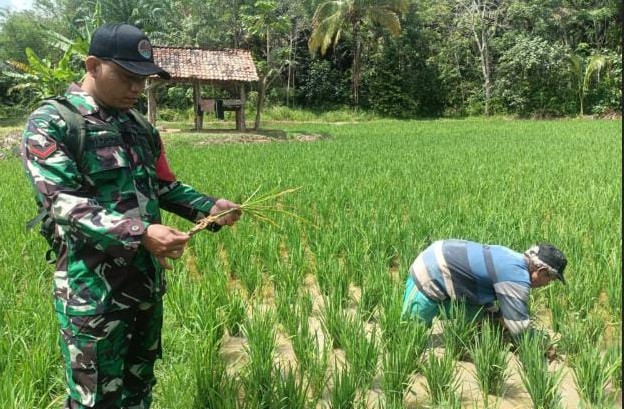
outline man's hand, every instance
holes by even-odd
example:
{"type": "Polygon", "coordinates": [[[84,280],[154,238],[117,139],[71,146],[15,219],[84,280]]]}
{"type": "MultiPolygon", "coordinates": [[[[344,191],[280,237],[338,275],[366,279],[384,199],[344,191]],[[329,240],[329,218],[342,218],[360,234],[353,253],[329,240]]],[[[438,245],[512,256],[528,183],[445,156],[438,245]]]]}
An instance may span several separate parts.
{"type": "Polygon", "coordinates": [[[166,269],[170,269],[171,267],[165,258],[176,259],[182,256],[186,245],[190,238],[189,235],[167,226],[159,224],[150,224],[143,236],[141,243],[144,247],[157,258],[161,265],[166,269]]]}
{"type": "Polygon", "coordinates": [[[210,215],[216,215],[222,212],[234,209],[234,210],[216,220],[215,223],[221,226],[225,225],[232,226],[241,216],[242,212],[239,205],[225,199],[218,199],[210,210],[210,215]]]}

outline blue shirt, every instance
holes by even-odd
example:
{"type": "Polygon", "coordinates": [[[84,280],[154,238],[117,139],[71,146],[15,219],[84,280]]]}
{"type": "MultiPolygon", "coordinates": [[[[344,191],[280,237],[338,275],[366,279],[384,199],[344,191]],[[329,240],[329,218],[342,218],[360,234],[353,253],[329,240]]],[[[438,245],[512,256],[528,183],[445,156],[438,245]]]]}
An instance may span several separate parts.
{"type": "Polygon", "coordinates": [[[461,300],[479,306],[485,306],[498,301],[505,324],[512,334],[516,335],[528,328],[530,323],[528,307],[530,288],[530,277],[527,263],[522,254],[498,245],[486,245],[464,240],[450,239],[435,242],[422,252],[410,267],[410,272],[419,290],[432,300],[443,301],[447,298],[461,300]]]}

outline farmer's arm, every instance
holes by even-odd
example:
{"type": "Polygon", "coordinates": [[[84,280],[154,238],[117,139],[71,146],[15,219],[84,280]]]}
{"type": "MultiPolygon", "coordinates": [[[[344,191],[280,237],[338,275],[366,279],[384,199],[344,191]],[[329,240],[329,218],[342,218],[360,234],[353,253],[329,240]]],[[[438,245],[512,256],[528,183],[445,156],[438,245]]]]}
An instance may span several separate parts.
{"type": "Polygon", "coordinates": [[[497,298],[499,302],[500,310],[504,323],[506,327],[514,338],[517,337],[525,331],[530,328],[530,320],[528,307],[529,293],[529,287],[522,283],[509,281],[504,281],[495,284],[494,286],[497,298]]]}
{"type": "Polygon", "coordinates": [[[143,234],[148,225],[137,216],[129,216],[103,207],[85,190],[82,178],[75,161],[71,158],[62,142],[67,132],[67,126],[53,108],[44,106],[33,113],[29,118],[22,139],[22,155],[26,171],[46,210],[57,224],[65,227],[69,235],[92,242],[98,249],[116,255],[128,256],[138,248],[143,234]]]}
{"type": "MultiPolygon", "coordinates": [[[[159,186],[159,204],[162,209],[172,212],[190,221],[196,222],[205,217],[212,214],[216,214],[222,211],[237,207],[237,205],[225,199],[219,199],[200,193],[190,186],[179,182],[169,167],[167,158],[165,152],[164,145],[157,132],[154,130],[155,140],[160,144],[159,154],[156,163],[156,170],[159,186]]],[[[214,231],[218,230],[220,225],[233,224],[240,217],[240,212],[235,212],[217,221],[217,225],[210,228],[214,231]]]]}

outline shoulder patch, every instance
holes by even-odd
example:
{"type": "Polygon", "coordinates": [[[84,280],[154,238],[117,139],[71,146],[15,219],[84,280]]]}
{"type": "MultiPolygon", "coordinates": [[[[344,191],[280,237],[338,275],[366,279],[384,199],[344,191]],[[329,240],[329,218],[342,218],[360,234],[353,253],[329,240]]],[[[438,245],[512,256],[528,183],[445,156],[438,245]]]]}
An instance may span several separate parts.
{"type": "Polygon", "coordinates": [[[53,153],[57,150],[57,146],[56,142],[50,141],[46,138],[42,145],[39,141],[30,140],[28,143],[28,151],[37,157],[41,159],[45,159],[49,157],[53,153]]]}

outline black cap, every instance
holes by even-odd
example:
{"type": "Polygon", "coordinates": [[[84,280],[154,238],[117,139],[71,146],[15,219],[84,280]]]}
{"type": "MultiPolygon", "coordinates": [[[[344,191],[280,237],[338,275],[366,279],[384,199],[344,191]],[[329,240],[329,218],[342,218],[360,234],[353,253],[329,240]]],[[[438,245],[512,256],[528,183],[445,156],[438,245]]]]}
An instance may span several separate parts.
{"type": "Polygon", "coordinates": [[[565,284],[566,282],[563,273],[565,268],[567,264],[567,260],[563,253],[553,245],[546,243],[539,243],[534,251],[540,261],[541,261],[551,268],[551,272],[560,280],[565,284]]]}
{"type": "Polygon", "coordinates": [[[126,70],[138,75],[148,76],[157,74],[162,78],[167,79],[171,78],[170,74],[158,66],[154,63],[152,46],[148,38],[143,31],[134,26],[127,24],[105,24],[100,27],[93,33],[88,54],[98,57],[105,60],[111,60],[126,70]]]}

